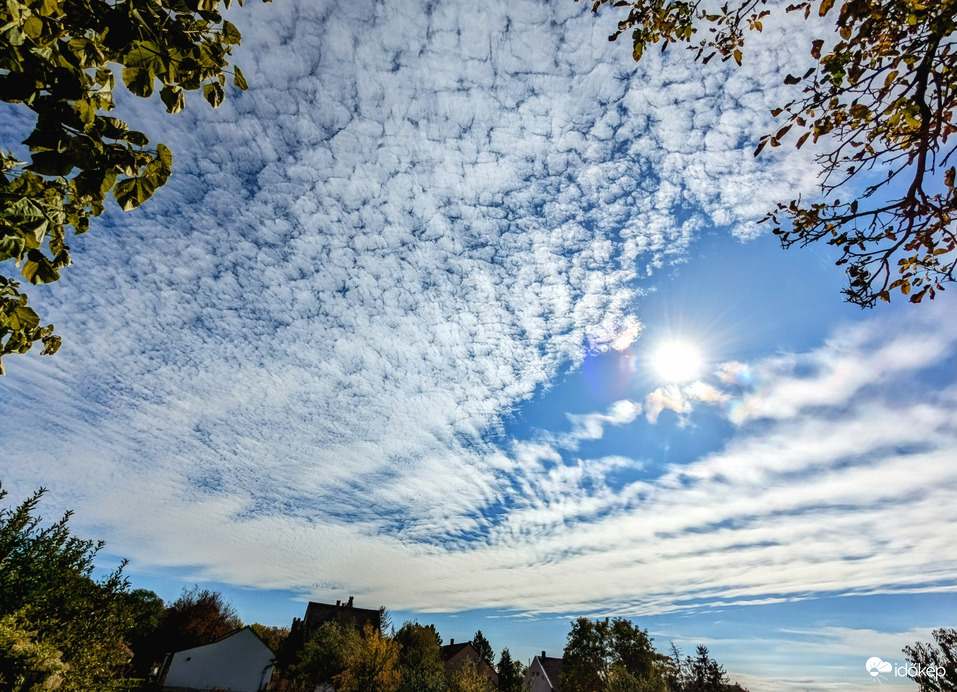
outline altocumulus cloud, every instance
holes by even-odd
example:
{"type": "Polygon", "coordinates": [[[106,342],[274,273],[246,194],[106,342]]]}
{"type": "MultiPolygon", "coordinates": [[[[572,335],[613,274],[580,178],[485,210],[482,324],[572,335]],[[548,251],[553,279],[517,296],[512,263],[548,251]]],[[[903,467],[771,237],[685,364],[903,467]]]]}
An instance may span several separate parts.
{"type": "MultiPolygon", "coordinates": [[[[177,118],[160,116],[156,105],[125,98],[121,110],[177,153],[175,177],[143,211],[106,218],[106,226],[76,244],[77,263],[44,305],[69,341],[56,359],[25,359],[2,384],[4,482],[23,493],[40,482],[57,490],[54,499],[140,566],[190,566],[200,578],[321,593],[343,583],[390,607],[451,609],[484,605],[540,610],[586,607],[568,574],[606,574],[598,585],[587,575],[590,596],[627,607],[666,609],[694,597],[745,598],[831,584],[811,555],[838,558],[822,532],[836,527],[870,550],[874,505],[846,519],[793,522],[814,503],[841,502],[908,462],[884,445],[867,464],[825,465],[836,481],[831,501],[796,493],[776,470],[751,464],[763,442],[745,436],[719,456],[648,482],[615,488],[605,474],[642,462],[612,455],[559,468],[560,454],[546,442],[494,443],[505,414],[583,356],[583,349],[620,348],[638,333],[635,280],[684,254],[698,230],[720,224],[745,237],[771,202],[814,185],[806,157],[790,152],[753,160],[753,141],[766,130],[787,47],[741,70],[720,66],[702,73],[682,55],[651,56],[640,70],[604,38],[609,29],[576,3],[341,3],[302,1],[235,12],[246,37],[238,57],[253,88],[212,113],[198,103],[177,118]],[[707,470],[716,465],[745,469],[768,482],[744,501],[738,494],[756,480],[707,470]],[[793,555],[799,541],[797,567],[784,578],[778,566],[793,555]],[[731,566],[723,552],[737,547],[742,558],[731,566]],[[536,570],[534,589],[521,573],[536,570]]],[[[924,443],[935,490],[913,507],[909,527],[954,488],[941,443],[924,443]]],[[[628,403],[584,420],[566,447],[636,419],[642,407],[628,403]]],[[[850,588],[874,588],[866,568],[887,567],[892,586],[916,581],[887,555],[866,555],[850,588]]],[[[941,437],[952,423],[941,403],[910,411],[941,437]]],[[[805,422],[782,408],[771,432],[783,439],[805,422]]],[[[819,438],[839,437],[841,421],[820,422],[819,438]]],[[[793,450],[797,474],[819,450],[793,450]]],[[[862,497],[901,503],[905,488],[862,497]]],[[[863,416],[863,404],[842,408],[848,426],[863,416]]],[[[888,401],[874,415],[896,416],[888,401]]]]}

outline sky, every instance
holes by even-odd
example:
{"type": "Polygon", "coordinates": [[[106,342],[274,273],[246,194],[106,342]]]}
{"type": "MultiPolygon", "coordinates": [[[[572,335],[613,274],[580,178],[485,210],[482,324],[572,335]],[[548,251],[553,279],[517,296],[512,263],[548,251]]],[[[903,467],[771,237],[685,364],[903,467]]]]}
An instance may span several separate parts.
{"type": "MultiPolygon", "coordinates": [[[[144,207],[126,215],[113,209],[71,246],[75,264],[52,286],[30,289],[31,300],[65,339],[58,355],[9,357],[0,384],[0,479],[14,501],[46,486],[45,517],[72,509],[75,533],[105,541],[104,570],[126,557],[131,582],[171,600],[193,583],[223,591],[245,621],[287,626],[313,600],[389,608],[394,622],[433,622],[445,639],[468,640],[477,629],[524,661],[544,650],[559,656],[573,617],[624,616],[647,629],[661,650],[705,644],[735,679],[755,690],[864,690],[879,682],[916,688],[893,671],[873,679],[864,667],[870,657],[903,664],[902,648],[957,620],[957,329],[953,289],[927,305],[896,301],[865,312],[842,301],[843,276],[827,247],[783,251],[758,221],[775,203],[817,191],[813,147],[751,152],[787,95],[782,75],[804,69],[815,26],[771,21],[750,44],[743,64],[695,64],[684,50],[653,51],[635,65],[626,44],[606,41],[615,21],[575,2],[285,2],[230,11],[245,39],[234,55],[251,87],[214,111],[192,93],[185,112],[169,117],[160,103],[119,94],[117,115],[174,150],[174,175],[144,207]],[[685,377],[665,372],[659,350],[676,354],[679,340],[691,350],[675,365],[685,377]]],[[[8,107],[0,135],[11,150],[30,124],[8,107]]]]}

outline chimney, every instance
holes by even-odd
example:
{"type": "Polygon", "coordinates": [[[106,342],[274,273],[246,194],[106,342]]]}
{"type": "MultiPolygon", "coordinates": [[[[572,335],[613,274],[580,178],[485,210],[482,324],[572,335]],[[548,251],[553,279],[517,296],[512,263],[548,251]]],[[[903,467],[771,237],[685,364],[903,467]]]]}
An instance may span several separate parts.
{"type": "Polygon", "coordinates": [[[546,656],[546,652],[547,651],[543,650],[541,656],[543,658],[547,657],[546,656]]]}
{"type": "Polygon", "coordinates": [[[350,596],[348,600],[348,602],[347,606],[349,607],[353,607],[354,597],[352,596],[350,596]]]}
{"type": "Polygon", "coordinates": [[[340,600],[337,599],[336,604],[337,607],[340,606],[340,600]]]}
{"type": "Polygon", "coordinates": [[[454,645],[455,641],[453,637],[451,640],[450,638],[450,645],[454,645]]]}

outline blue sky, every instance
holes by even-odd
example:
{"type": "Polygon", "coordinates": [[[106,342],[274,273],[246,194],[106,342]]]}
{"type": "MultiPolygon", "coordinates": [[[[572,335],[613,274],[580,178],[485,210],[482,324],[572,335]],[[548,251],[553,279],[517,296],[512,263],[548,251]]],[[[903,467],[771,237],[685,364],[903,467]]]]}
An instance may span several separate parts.
{"type": "MultiPolygon", "coordinates": [[[[445,638],[468,639],[477,628],[525,660],[544,649],[558,654],[574,616],[631,616],[665,646],[706,643],[739,681],[764,690],[862,689],[873,684],[863,665],[871,655],[902,662],[901,647],[955,621],[957,501],[954,290],[928,305],[893,304],[865,312],[841,302],[842,277],[825,247],[783,252],[755,223],[775,202],[815,191],[814,151],[777,149],[755,160],[750,153],[784,98],[782,73],[806,60],[813,26],[767,26],[744,65],[696,65],[679,49],[632,64],[627,46],[607,43],[612,21],[569,3],[286,2],[231,12],[245,39],[236,56],[252,88],[212,112],[195,96],[184,114],[167,117],[160,104],[121,97],[119,114],[174,150],[174,177],[142,210],[110,214],[72,247],[76,263],[58,284],[30,292],[66,340],[57,357],[12,357],[0,385],[2,480],[15,498],[47,485],[49,517],[72,507],[76,532],[108,541],[104,562],[127,556],[132,581],[170,599],[195,582],[225,591],[247,621],[287,624],[311,599],[388,606],[396,618],[435,622],[445,638]],[[705,363],[690,381],[670,383],[655,373],[655,349],[678,337],[696,345],[705,363]]],[[[8,120],[2,135],[14,145],[16,121],[8,120]]]]}

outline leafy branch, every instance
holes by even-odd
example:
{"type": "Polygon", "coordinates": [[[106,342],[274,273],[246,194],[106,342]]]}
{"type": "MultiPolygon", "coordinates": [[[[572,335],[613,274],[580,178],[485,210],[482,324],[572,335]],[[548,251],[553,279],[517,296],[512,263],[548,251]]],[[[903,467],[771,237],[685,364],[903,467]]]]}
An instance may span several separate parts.
{"type": "MultiPolygon", "coordinates": [[[[220,0],[122,0],[110,4],[97,0],[9,0],[0,7],[0,99],[23,106],[36,114],[35,128],[23,142],[32,154],[30,163],[18,161],[12,154],[0,152],[0,262],[11,261],[32,285],[54,282],[71,262],[67,240],[67,226],[79,235],[88,231],[91,217],[102,215],[109,193],[124,212],[144,204],[171,175],[173,154],[163,143],[151,148],[149,138],[120,120],[103,114],[113,109],[114,74],[110,65],[120,65],[122,82],[131,93],[146,98],[153,94],[155,82],[160,82],[160,97],[169,113],[177,113],[185,107],[185,91],[202,89],[204,98],[215,108],[223,102],[230,49],[242,40],[238,29],[220,15],[220,0]]],[[[15,279],[0,275],[0,375],[3,355],[27,352],[37,340],[43,343],[43,354],[54,353],[61,344],[51,325],[44,326],[15,279]]],[[[232,67],[233,85],[242,90],[249,88],[240,68],[232,67]]],[[[232,0],[223,0],[223,6],[228,9],[232,0]]]]}
{"type": "MultiPolygon", "coordinates": [[[[808,201],[801,198],[778,204],[765,218],[785,248],[823,241],[842,250],[837,264],[846,267],[848,286],[843,292],[849,301],[865,308],[889,299],[895,289],[916,303],[945,289],[943,284],[954,281],[957,265],[955,168],[950,160],[957,145],[949,141],[957,130],[953,117],[957,102],[957,53],[952,48],[957,16],[957,0],[844,0],[836,12],[834,48],[824,52],[825,37],[813,40],[809,52],[818,64],[800,76],[786,75],[784,84],[803,87],[802,96],[771,112],[774,117],[785,116],[781,128],[761,138],[754,152],[756,156],[768,145],[778,148],[785,138],[799,132],[794,146],[801,148],[809,139],[829,148],[815,158],[821,169],[821,200],[808,201]],[[844,202],[836,195],[847,187],[862,190],[858,195],[847,189],[844,202]]],[[[659,0],[596,0],[592,8],[596,13],[603,4],[629,9],[610,41],[631,28],[637,61],[648,44],[686,42],[704,64],[716,55],[741,65],[745,31],[761,31],[767,0],[749,0],[710,11],[702,3],[659,0]],[[694,44],[692,38],[706,27],[708,35],[694,44]]],[[[819,17],[834,17],[835,0],[803,0],[785,9],[809,19],[815,8],[819,17]]]]}

